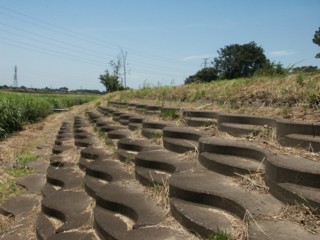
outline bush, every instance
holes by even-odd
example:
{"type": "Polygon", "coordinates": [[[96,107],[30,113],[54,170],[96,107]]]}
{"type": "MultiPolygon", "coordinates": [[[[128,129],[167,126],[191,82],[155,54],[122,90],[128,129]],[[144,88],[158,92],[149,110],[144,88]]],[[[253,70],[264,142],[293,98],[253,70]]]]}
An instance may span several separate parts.
{"type": "Polygon", "coordinates": [[[189,76],[185,81],[185,84],[195,83],[206,82],[210,82],[214,80],[218,79],[218,72],[215,68],[211,67],[206,67],[208,68],[204,68],[199,71],[194,75],[189,76]]]}
{"type": "Polygon", "coordinates": [[[90,100],[93,100],[94,96],[74,95],[61,95],[39,94],[14,93],[10,92],[0,92],[0,139],[4,138],[9,134],[13,132],[21,130],[24,124],[28,123],[32,123],[40,120],[52,113],[54,108],[67,108],[76,105],[81,104],[90,100]]]}

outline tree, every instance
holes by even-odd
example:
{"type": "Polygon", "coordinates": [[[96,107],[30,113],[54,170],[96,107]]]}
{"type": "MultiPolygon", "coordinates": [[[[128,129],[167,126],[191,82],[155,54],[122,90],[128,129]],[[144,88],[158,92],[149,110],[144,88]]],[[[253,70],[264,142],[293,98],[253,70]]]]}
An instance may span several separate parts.
{"type": "Polygon", "coordinates": [[[304,66],[296,67],[292,69],[293,73],[297,73],[301,72],[306,73],[312,73],[319,72],[320,70],[317,66],[313,66],[309,65],[311,66],[304,66]]]}
{"type": "MultiPolygon", "coordinates": [[[[313,40],[313,43],[319,45],[320,47],[320,26],[319,29],[316,31],[315,32],[313,40]]],[[[315,57],[318,58],[320,58],[320,53],[317,53],[315,57]]]]}
{"type": "Polygon", "coordinates": [[[185,84],[187,84],[199,82],[210,82],[214,80],[218,79],[218,71],[213,67],[207,67],[200,70],[194,75],[192,75],[185,79],[185,84]]]}
{"type": "Polygon", "coordinates": [[[266,60],[268,61],[260,67],[254,74],[258,76],[266,76],[271,77],[283,75],[289,73],[290,69],[291,68],[284,68],[282,64],[280,62],[276,63],[277,62],[271,62],[270,60],[266,60]]]}
{"type": "Polygon", "coordinates": [[[108,93],[124,89],[122,85],[119,81],[120,75],[121,62],[119,58],[118,59],[115,63],[115,61],[110,61],[109,64],[113,69],[113,73],[110,73],[109,70],[105,70],[105,74],[101,74],[99,77],[101,83],[105,86],[106,90],[107,94],[108,93]]]}
{"type": "Polygon", "coordinates": [[[219,73],[219,77],[222,79],[230,79],[242,77],[249,77],[253,75],[257,70],[269,62],[264,53],[263,47],[258,47],[255,42],[251,42],[243,45],[237,44],[232,44],[224,47],[217,51],[219,55],[216,59],[215,57],[213,64],[219,73]]]}

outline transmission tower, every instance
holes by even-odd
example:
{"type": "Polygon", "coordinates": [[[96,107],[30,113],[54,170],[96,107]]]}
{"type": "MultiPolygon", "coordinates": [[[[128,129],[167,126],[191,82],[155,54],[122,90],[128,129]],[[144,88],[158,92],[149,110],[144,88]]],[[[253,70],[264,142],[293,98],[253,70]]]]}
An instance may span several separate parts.
{"type": "Polygon", "coordinates": [[[208,68],[207,67],[208,58],[203,58],[203,62],[204,60],[203,64],[204,68],[208,68]]]}
{"type": "Polygon", "coordinates": [[[14,88],[18,88],[18,84],[17,73],[17,66],[15,65],[14,71],[14,75],[13,86],[14,88]]]}

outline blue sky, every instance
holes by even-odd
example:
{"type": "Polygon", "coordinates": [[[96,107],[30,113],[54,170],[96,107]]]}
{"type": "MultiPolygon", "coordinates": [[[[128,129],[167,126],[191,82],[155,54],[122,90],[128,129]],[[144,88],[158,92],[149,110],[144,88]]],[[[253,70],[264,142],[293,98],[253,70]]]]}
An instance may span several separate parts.
{"type": "Polygon", "coordinates": [[[271,0],[265,1],[243,0],[56,0],[0,0],[0,85],[13,85],[14,65],[18,66],[18,82],[20,86],[44,88],[44,87],[78,89],[82,88],[104,90],[98,78],[108,67],[109,61],[116,59],[121,50],[127,53],[127,87],[138,88],[145,84],[154,85],[182,85],[185,78],[201,69],[206,57],[210,63],[217,55],[217,50],[227,45],[237,43],[242,44],[254,41],[265,50],[266,56],[273,61],[280,62],[286,67],[293,64],[297,66],[309,65],[320,66],[320,60],[314,57],[320,48],[312,42],[313,35],[320,26],[320,0],[271,0]]]}

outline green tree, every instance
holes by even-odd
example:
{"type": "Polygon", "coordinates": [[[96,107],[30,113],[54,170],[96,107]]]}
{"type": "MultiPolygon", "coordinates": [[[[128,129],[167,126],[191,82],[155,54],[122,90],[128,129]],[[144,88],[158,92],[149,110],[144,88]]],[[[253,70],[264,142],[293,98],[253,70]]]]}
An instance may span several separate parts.
{"type": "MultiPolygon", "coordinates": [[[[320,47],[320,26],[319,29],[316,31],[315,32],[313,40],[313,43],[319,45],[320,47]]],[[[320,53],[317,53],[315,57],[318,58],[320,58],[320,53]]]]}
{"type": "Polygon", "coordinates": [[[108,69],[107,71],[106,69],[105,73],[100,75],[99,78],[101,83],[105,86],[107,94],[108,93],[121,90],[123,90],[124,89],[122,85],[119,81],[120,77],[120,74],[121,62],[119,58],[118,59],[115,63],[115,61],[110,61],[109,64],[112,67],[113,71],[111,74],[108,69]]]}
{"type": "Polygon", "coordinates": [[[281,75],[285,75],[289,73],[290,69],[290,68],[287,69],[283,67],[283,66],[280,62],[276,63],[277,62],[271,62],[270,60],[266,60],[268,61],[260,67],[254,74],[258,76],[263,76],[272,77],[281,75]]]}
{"type": "Polygon", "coordinates": [[[218,71],[213,67],[207,67],[198,71],[196,74],[192,75],[185,79],[185,84],[188,84],[198,82],[210,82],[214,80],[218,79],[218,71]]]}
{"type": "Polygon", "coordinates": [[[219,77],[222,79],[230,79],[242,77],[249,77],[253,75],[257,70],[267,64],[268,60],[264,54],[263,48],[258,46],[255,42],[251,42],[243,45],[237,44],[232,44],[224,47],[217,51],[219,55],[216,59],[215,57],[213,64],[219,73],[219,77]]]}
{"type": "Polygon", "coordinates": [[[301,73],[299,72],[308,73],[312,73],[319,72],[320,70],[317,66],[313,66],[309,65],[311,66],[302,66],[293,68],[292,71],[294,73],[301,73]]]}

